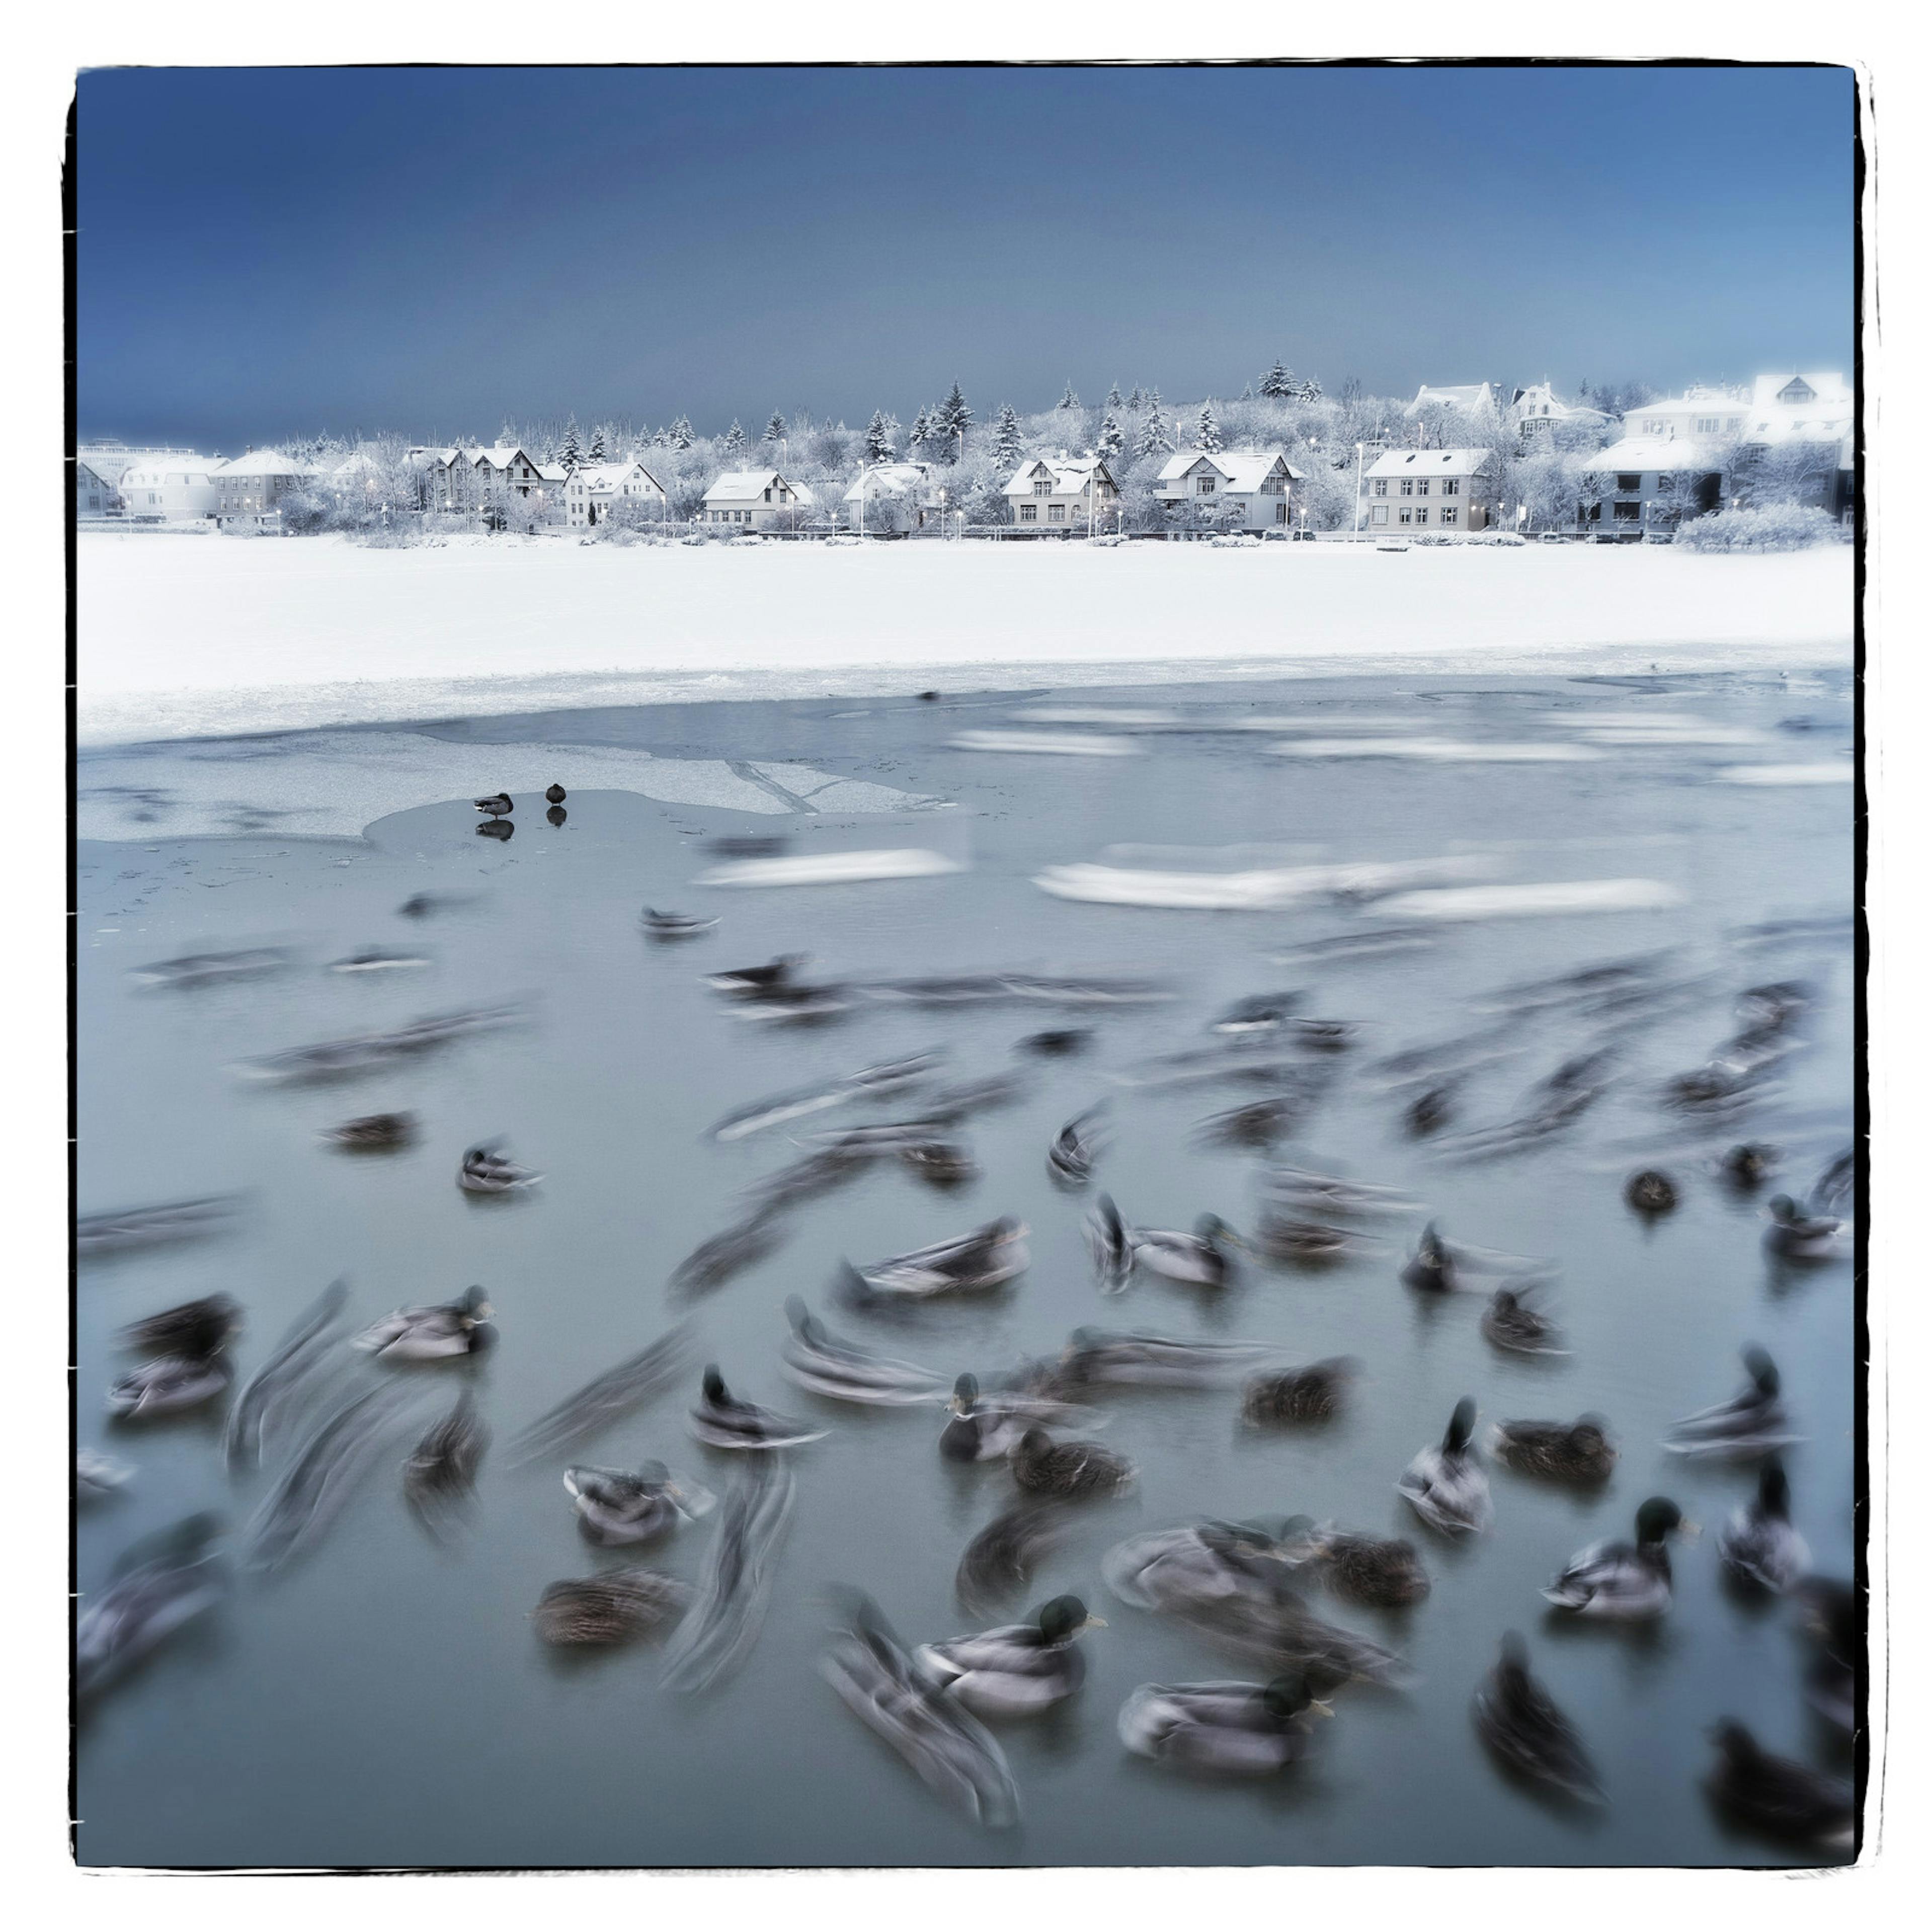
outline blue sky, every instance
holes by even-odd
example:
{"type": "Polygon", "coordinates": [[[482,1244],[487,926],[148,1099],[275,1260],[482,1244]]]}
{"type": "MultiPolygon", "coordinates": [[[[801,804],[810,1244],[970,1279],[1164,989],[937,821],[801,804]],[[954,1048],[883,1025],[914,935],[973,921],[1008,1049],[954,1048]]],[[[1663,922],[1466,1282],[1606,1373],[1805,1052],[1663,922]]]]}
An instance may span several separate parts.
{"type": "Polygon", "coordinates": [[[400,69],[94,70],[79,82],[79,377],[81,432],[177,440],[221,452],[298,429],[492,435],[502,417],[690,418],[701,431],[802,409],[857,424],[878,406],[907,418],[958,379],[975,409],[1046,407],[1070,378],[1087,400],[1139,382],[1173,398],[1235,394],[1277,356],[1332,390],[1351,375],[1379,393],[1436,382],[1642,379],[1664,388],[1778,367],[1851,368],[1853,82],[1846,69],[400,69]]]}

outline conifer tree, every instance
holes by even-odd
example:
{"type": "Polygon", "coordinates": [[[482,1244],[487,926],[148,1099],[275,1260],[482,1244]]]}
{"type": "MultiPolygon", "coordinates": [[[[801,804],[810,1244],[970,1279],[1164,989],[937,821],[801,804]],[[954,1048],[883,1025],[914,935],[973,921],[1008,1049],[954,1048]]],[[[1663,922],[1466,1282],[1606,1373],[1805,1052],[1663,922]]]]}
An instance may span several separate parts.
{"type": "Polygon", "coordinates": [[[1081,407],[1080,401],[1070,380],[1066,383],[1063,395],[1057,406],[1058,409],[1065,411],[1076,410],[1081,407]]]}
{"type": "Polygon", "coordinates": [[[1311,376],[1302,382],[1298,392],[1298,399],[1303,402],[1312,402],[1320,399],[1324,393],[1318,380],[1311,376]]]}
{"type": "Polygon", "coordinates": [[[670,425],[667,434],[670,446],[681,451],[690,448],[694,440],[692,427],[687,418],[681,414],[670,425]]]}
{"type": "Polygon", "coordinates": [[[1002,404],[997,422],[992,454],[995,466],[1001,471],[1009,471],[1018,466],[1023,453],[1023,439],[1017,416],[1010,404],[1002,404]]]}
{"type": "Polygon", "coordinates": [[[785,423],[781,414],[774,411],[763,432],[762,440],[766,444],[775,446],[786,437],[787,432],[785,423]]]}
{"type": "Polygon", "coordinates": [[[952,446],[948,459],[956,457],[963,448],[965,431],[974,418],[958,383],[956,380],[946,400],[936,413],[935,428],[952,446]]]}
{"type": "Polygon", "coordinates": [[[1209,454],[1218,453],[1222,447],[1219,426],[1214,415],[1210,400],[1203,403],[1196,427],[1194,446],[1209,454]]]}
{"type": "Polygon", "coordinates": [[[1161,451],[1172,451],[1174,446],[1173,436],[1162,411],[1158,390],[1151,391],[1147,400],[1146,411],[1135,448],[1136,458],[1143,458],[1161,451]]]}
{"type": "Polygon", "coordinates": [[[910,434],[910,447],[914,450],[922,448],[932,435],[932,427],[928,410],[922,406],[917,413],[910,434]]]}
{"type": "Polygon", "coordinates": [[[1105,415],[1098,434],[1097,446],[1100,454],[1108,457],[1117,456],[1125,446],[1125,436],[1113,412],[1110,410],[1105,415]]]}
{"type": "Polygon", "coordinates": [[[1278,358],[1261,381],[1260,393],[1262,396],[1275,399],[1289,399],[1295,394],[1295,387],[1292,373],[1278,358]]]}
{"type": "Polygon", "coordinates": [[[875,410],[866,429],[864,446],[866,461],[872,465],[890,461],[896,452],[886,413],[875,410]]]}
{"type": "Polygon", "coordinates": [[[734,460],[742,457],[744,452],[746,439],[740,423],[734,418],[724,440],[723,451],[728,458],[734,460]]]}
{"type": "Polygon", "coordinates": [[[1126,406],[1116,382],[1111,386],[1105,401],[1104,407],[1108,412],[1117,412],[1126,406]]]}
{"type": "Polygon", "coordinates": [[[591,464],[598,464],[606,461],[608,450],[605,426],[600,424],[594,431],[592,442],[586,459],[591,464]]]}
{"type": "Polygon", "coordinates": [[[1127,398],[1126,406],[1130,410],[1138,412],[1145,407],[1147,398],[1137,383],[1127,398]]]}
{"type": "Polygon", "coordinates": [[[583,458],[579,428],[574,412],[568,417],[555,459],[568,470],[573,471],[582,465],[583,458]]]}

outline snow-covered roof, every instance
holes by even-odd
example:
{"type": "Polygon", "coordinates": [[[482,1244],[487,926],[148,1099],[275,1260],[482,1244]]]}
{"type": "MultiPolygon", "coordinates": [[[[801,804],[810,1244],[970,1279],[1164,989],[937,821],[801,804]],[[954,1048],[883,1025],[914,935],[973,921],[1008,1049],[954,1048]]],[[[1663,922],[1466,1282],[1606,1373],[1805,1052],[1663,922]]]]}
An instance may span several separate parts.
{"type": "Polygon", "coordinates": [[[1492,401],[1492,386],[1486,382],[1474,384],[1447,386],[1420,385],[1415,398],[1406,407],[1405,414],[1412,416],[1426,406],[1440,405],[1467,412],[1490,406],[1492,401]]]}
{"type": "Polygon", "coordinates": [[[1079,458],[1035,458],[1024,463],[1004,488],[1003,494],[1014,497],[1031,496],[1034,481],[1043,478],[1052,482],[1053,495],[1077,495],[1087,490],[1096,476],[1111,484],[1114,480],[1103,458],[1092,457],[1079,458]]]}
{"type": "Polygon", "coordinates": [[[786,479],[776,470],[754,472],[741,471],[722,472],[706,490],[702,500],[743,502],[760,499],[766,488],[788,488],[799,502],[807,504],[815,503],[815,496],[806,486],[786,479]]]}
{"type": "Polygon", "coordinates": [[[134,448],[116,442],[78,446],[76,459],[110,486],[116,485],[124,472],[136,464],[148,465],[160,459],[186,458],[207,466],[219,459],[200,458],[196,452],[184,449],[146,448],[134,448]]]}
{"type": "Polygon", "coordinates": [[[209,459],[177,455],[163,461],[150,461],[130,466],[122,474],[120,487],[155,488],[172,482],[208,482],[214,466],[209,459]]]}
{"type": "Polygon", "coordinates": [[[483,464],[496,469],[506,469],[518,460],[527,464],[533,469],[539,467],[520,446],[493,446],[466,448],[463,452],[465,459],[473,466],[483,464]]]}
{"type": "Polygon", "coordinates": [[[1630,436],[1589,456],[1582,466],[1594,470],[1635,472],[1648,471],[1677,472],[1718,470],[1718,462],[1708,456],[1703,446],[1692,440],[1670,437],[1630,436]]]}
{"type": "Polygon", "coordinates": [[[572,473],[563,464],[532,465],[540,478],[547,482],[559,484],[566,484],[572,473]]]}
{"type": "Polygon", "coordinates": [[[1381,457],[1370,467],[1367,474],[1372,477],[1424,475],[1466,477],[1481,473],[1492,462],[1492,452],[1486,448],[1453,448],[1432,450],[1391,450],[1381,457]]]}
{"type": "Polygon", "coordinates": [[[347,477],[377,470],[382,466],[365,451],[358,450],[353,452],[334,468],[332,474],[338,477],[347,477]]]}
{"type": "Polygon", "coordinates": [[[1801,372],[1788,370],[1759,376],[1754,379],[1751,398],[1754,406],[1761,409],[1774,405],[1787,407],[1840,405],[1849,409],[1853,399],[1841,372],[1801,372]],[[1802,383],[1813,392],[1811,399],[1796,398],[1788,403],[1782,400],[1782,392],[1795,382],[1802,383]]]}
{"type": "Polygon", "coordinates": [[[1276,450],[1227,450],[1210,453],[1196,449],[1180,452],[1170,458],[1160,472],[1157,481],[1165,483],[1178,481],[1204,464],[1211,466],[1224,479],[1228,494],[1247,494],[1257,493],[1264,481],[1279,465],[1292,480],[1302,481],[1304,474],[1287,463],[1285,452],[1276,450]]]}
{"type": "Polygon", "coordinates": [[[868,500],[884,491],[916,490],[930,480],[928,465],[907,463],[880,465],[869,469],[845,492],[842,501],[854,504],[864,497],[868,500]]]}
{"type": "Polygon", "coordinates": [[[626,482],[640,476],[662,489],[657,480],[641,463],[633,460],[581,466],[575,473],[575,479],[591,492],[614,491],[626,482]]]}
{"type": "Polygon", "coordinates": [[[220,479],[281,476],[304,476],[316,474],[313,466],[296,460],[277,449],[255,450],[217,466],[210,474],[220,479]]]}
{"type": "Polygon", "coordinates": [[[1512,397],[1512,406],[1520,416],[1532,414],[1554,420],[1593,419],[1600,422],[1609,421],[1609,415],[1589,404],[1564,403],[1546,381],[1516,388],[1512,397]]]}

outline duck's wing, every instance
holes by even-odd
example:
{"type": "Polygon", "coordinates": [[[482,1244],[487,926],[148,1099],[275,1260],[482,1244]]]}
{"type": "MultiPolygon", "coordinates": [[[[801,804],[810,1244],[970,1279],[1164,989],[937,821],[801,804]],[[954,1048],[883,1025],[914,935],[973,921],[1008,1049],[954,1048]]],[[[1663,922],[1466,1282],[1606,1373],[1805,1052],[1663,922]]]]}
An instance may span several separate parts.
{"type": "Polygon", "coordinates": [[[561,1451],[640,1406],[682,1378],[688,1358],[690,1339],[688,1330],[680,1323],[638,1352],[577,1390],[525,1430],[518,1440],[515,1461],[520,1463],[561,1451]]]}
{"type": "Polygon", "coordinates": [[[682,1690],[697,1691],[715,1682],[747,1654],[762,1626],[770,1594],[771,1570],[792,1509],[794,1482],[782,1456],[752,1456],[725,1498],[717,1533],[711,1542],[697,1599],[676,1634],[667,1663],[667,1680],[682,1690]]]}
{"type": "Polygon", "coordinates": [[[273,1352],[244,1388],[231,1412],[224,1436],[224,1453],[230,1467],[260,1461],[263,1432],[275,1413],[318,1366],[326,1340],[346,1304],[346,1284],[338,1278],[297,1319],[273,1352]]]}
{"type": "Polygon", "coordinates": [[[920,1647],[913,1654],[913,1666],[920,1676],[940,1688],[962,1676],[979,1672],[1024,1675],[1037,1670],[1050,1653],[1039,1640],[1039,1629],[1034,1625],[1013,1624],[920,1647]]]}

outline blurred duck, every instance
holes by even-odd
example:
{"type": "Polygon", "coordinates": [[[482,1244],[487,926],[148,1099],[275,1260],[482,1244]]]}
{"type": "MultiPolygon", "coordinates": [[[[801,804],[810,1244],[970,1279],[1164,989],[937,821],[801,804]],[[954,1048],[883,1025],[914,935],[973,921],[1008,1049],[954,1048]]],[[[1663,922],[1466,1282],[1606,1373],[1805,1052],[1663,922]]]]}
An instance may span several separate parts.
{"type": "Polygon", "coordinates": [[[1587,1415],[1571,1424],[1541,1420],[1504,1421],[1496,1426],[1491,1444],[1498,1459],[1520,1473],[1547,1480],[1592,1484],[1608,1480],[1618,1458],[1600,1418],[1587,1415]]]}
{"type": "Polygon", "coordinates": [[[83,1448],[76,1452],[74,1468],[75,1500],[82,1505],[104,1500],[125,1486],[135,1473],[134,1467],[99,1451],[83,1448]]]}
{"type": "Polygon", "coordinates": [[[1262,1604],[1271,1604],[1280,1592],[1285,1574],[1280,1540],[1262,1526],[1210,1522],[1132,1537],[1108,1551],[1102,1560],[1102,1574],[1113,1593],[1132,1606],[1154,1611],[1174,1611],[1245,1599],[1262,1604]]]}
{"type": "Polygon", "coordinates": [[[473,802],[476,810],[491,818],[499,818],[510,814],[514,809],[514,801],[506,791],[488,796],[477,799],[473,802]]]}
{"type": "Polygon", "coordinates": [[[1718,1541],[1718,1556],[1727,1575],[1743,1586],[1775,1595],[1790,1592],[1808,1574],[1811,1558],[1808,1546],[1790,1522],[1790,1485],[1781,1462],[1774,1456],[1762,1466],[1757,1498],[1733,1513],[1718,1541]]]}
{"type": "Polygon", "coordinates": [[[1133,1252],[1127,1230],[1110,1196],[1102,1193],[1085,1221],[1084,1231],[1096,1281],[1104,1292],[1118,1292],[1124,1286],[1133,1265],[1133,1252]]]}
{"type": "Polygon", "coordinates": [[[1484,1312],[1480,1324],[1483,1334],[1496,1347],[1513,1353],[1538,1355],[1562,1355],[1570,1352],[1556,1346],[1558,1333],[1547,1318],[1528,1306],[1520,1291],[1506,1288],[1497,1290],[1484,1312]]]}
{"type": "Polygon", "coordinates": [[[353,1119],[325,1131],[324,1138],[337,1146],[351,1151],[365,1152],[388,1151],[406,1146],[416,1138],[418,1124],[416,1116],[408,1112],[375,1114],[353,1119]]]}
{"type": "Polygon", "coordinates": [[[544,796],[550,806],[562,805],[567,796],[566,790],[560,784],[554,782],[545,790],[544,796]]]}
{"type": "Polygon", "coordinates": [[[538,1634],[545,1642],[560,1646],[607,1646],[621,1643],[665,1627],[681,1618],[692,1599],[691,1586],[646,1568],[632,1567],[604,1572],[586,1578],[561,1580],[545,1587],[533,1616],[538,1634]]]}
{"type": "Polygon", "coordinates": [[[1402,1281],[1410,1288],[1433,1292],[1448,1292],[1456,1286],[1454,1264],[1450,1251],[1438,1233],[1436,1224],[1432,1221],[1425,1226],[1415,1250],[1401,1273],[1402,1281]]]}
{"type": "Polygon", "coordinates": [[[1245,1368],[1268,1352],[1264,1344],[1198,1342],[1141,1332],[1120,1334],[1083,1326],[1071,1335],[1058,1364],[1048,1372],[1052,1388],[1070,1392],[1100,1384],[1122,1384],[1184,1388],[1228,1387],[1238,1379],[1245,1368]]]}
{"type": "Polygon", "coordinates": [[[878,1262],[868,1269],[852,1270],[864,1289],[872,1294],[922,1298],[948,1292],[985,1291],[1001,1286],[1024,1270],[1029,1263],[1025,1225],[1007,1216],[983,1226],[970,1234],[878,1262]]]}
{"type": "Polygon", "coordinates": [[[910,1406],[935,1400],[944,1388],[943,1378],[926,1368],[886,1358],[833,1336],[796,1295],[787,1298],[786,1311],[792,1330],[782,1353],[786,1374],[801,1387],[832,1400],[874,1406],[910,1406]]]}
{"type": "Polygon", "coordinates": [[[1432,1528],[1453,1536],[1481,1531],[1489,1525],[1493,1512],[1487,1478],[1472,1453],[1471,1440],[1477,1413],[1475,1402],[1466,1396],[1457,1404],[1441,1443],[1420,1450],[1395,1486],[1418,1515],[1432,1528]]]}
{"type": "Polygon", "coordinates": [[[1348,1385],[1360,1366],[1352,1358],[1334,1357],[1298,1369],[1256,1376],[1249,1381],[1244,1391],[1243,1414],[1250,1423],[1287,1424],[1328,1420],[1340,1412],[1348,1385]]]}
{"type": "Polygon", "coordinates": [[[1686,1528],[1680,1509],[1668,1498],[1653,1497],[1642,1504],[1636,1515],[1635,1542],[1602,1541],[1577,1552],[1542,1594],[1558,1608],[1588,1617],[1628,1621],[1660,1616],[1669,1607],[1672,1599],[1672,1570],[1666,1539],[1673,1532],[1686,1528]]]}
{"type": "Polygon", "coordinates": [[[1027,1036],[1017,1042],[1016,1050],[1045,1057],[1061,1057],[1083,1051],[1094,1037],[1089,1028],[1050,1029],[1027,1036]]]}
{"type": "Polygon", "coordinates": [[[124,1420],[146,1420],[196,1408],[226,1393],[234,1378],[227,1348],[241,1324],[241,1309],[231,1297],[220,1294],[181,1305],[133,1324],[122,1332],[124,1341],[134,1346],[159,1349],[162,1352],[118,1378],[106,1394],[109,1412],[124,1420]]]}
{"type": "Polygon", "coordinates": [[[1345,1600],[1372,1608],[1396,1609],[1409,1607],[1427,1598],[1432,1585],[1413,1545],[1405,1539],[1385,1539],[1328,1528],[1314,1533],[1312,1555],[1328,1587],[1345,1600]]]}
{"type": "Polygon", "coordinates": [[[1726,1719],[1711,1734],[1718,1754],[1706,1787],[1718,1808],[1740,1825],[1780,1840],[1825,1849],[1850,1850],[1854,1840],[1854,1798],[1851,1786],[1794,1760],[1766,1752],[1742,1724],[1726,1719]]]}
{"type": "Polygon", "coordinates": [[[764,1451],[788,1448],[820,1439],[827,1432],[809,1428],[803,1423],[731,1396],[715,1364],[704,1370],[700,1402],[691,1412],[692,1429],[700,1441],[720,1449],[764,1451]]]}
{"type": "Polygon", "coordinates": [[[1216,1214],[1206,1214],[1198,1218],[1192,1232],[1134,1227],[1127,1233],[1134,1266],[1145,1266],[1166,1278],[1187,1285],[1217,1289],[1226,1286],[1233,1274],[1232,1247],[1237,1238],[1232,1229],[1216,1214]]]}
{"type": "Polygon", "coordinates": [[[1131,1463],[1097,1443],[1084,1441],[1054,1442],[1044,1429],[1036,1426],[1026,1430],[1009,1453],[1015,1478],[1020,1487],[1033,1493],[1076,1499],[1116,1495],[1130,1484],[1136,1473],[1131,1463]]]}
{"type": "Polygon", "coordinates": [[[192,1517],[136,1545],[121,1558],[108,1584],[99,1592],[83,1593],[74,1629],[74,1689],[78,1699],[87,1700],[143,1659],[169,1636],[216,1606],[226,1592],[227,1577],[213,1546],[219,1526],[212,1516],[192,1517]]]}
{"type": "Polygon", "coordinates": [[[1512,1630],[1503,1638],[1498,1660],[1478,1685],[1471,1711],[1478,1733],[1502,1764],[1512,1772],[1574,1800],[1597,1804],[1604,1796],[1598,1776],[1573,1724],[1528,1671],[1527,1649],[1520,1635],[1512,1630]]]}
{"type": "Polygon", "coordinates": [[[764,965],[730,970],[708,976],[706,983],[713,989],[737,998],[753,998],[770,993],[794,983],[797,969],[810,962],[806,955],[779,956],[764,965]]]}
{"type": "Polygon", "coordinates": [[[1743,1142],[1730,1148],[1720,1159],[1719,1170],[1725,1178],[1741,1190],[1749,1190],[1760,1186],[1778,1166],[1779,1150],[1763,1142],[1743,1142]]]}
{"type": "Polygon", "coordinates": [[[940,1437],[940,1453],[946,1460],[969,1462],[992,1460],[1010,1454],[1028,1430],[1045,1423],[1068,1424],[1084,1418],[1085,1412],[1036,1396],[1000,1393],[982,1396],[975,1376],[964,1372],[957,1378],[950,1404],[951,1414],[940,1437]]]}
{"type": "Polygon", "coordinates": [[[1767,1210],[1771,1223],[1765,1238],[1766,1247],[1784,1260],[1808,1262],[1827,1259],[1836,1252],[1844,1223],[1839,1220],[1814,1215],[1804,1211],[1790,1196],[1778,1195],[1769,1202],[1767,1210]]]}
{"type": "Polygon", "coordinates": [[[1221,1681],[1173,1685],[1143,1684],[1131,1694],[1120,1711],[1117,1726],[1123,1744],[1139,1756],[1184,1768],[1226,1775],[1268,1777],[1283,1770],[1307,1754],[1313,1720],[1331,1714],[1328,1706],[1318,1700],[1308,1674],[1297,1672],[1279,1676],[1265,1685],[1247,1682],[1221,1681]]]}
{"type": "Polygon", "coordinates": [[[542,1180],[544,1175],[514,1162],[490,1144],[480,1144],[470,1148],[464,1156],[458,1177],[458,1184],[464,1192],[486,1195],[503,1194],[527,1189],[542,1180]]]}
{"type": "Polygon", "coordinates": [[[1099,1125],[1105,1109],[1096,1106],[1070,1120],[1054,1136],[1048,1148],[1046,1163],[1054,1179],[1069,1186],[1082,1186],[1090,1177],[1094,1164],[1105,1146],[1105,1138],[1099,1125]]]}
{"type": "Polygon", "coordinates": [[[1748,1460],[1798,1441],[1781,1400],[1780,1373],[1766,1351],[1754,1345],[1743,1351],[1742,1358],[1750,1378],[1745,1388],[1730,1400],[1696,1413],[1674,1424],[1664,1441],[1670,1452],[1690,1457],[1748,1460]]]}
{"type": "Polygon", "coordinates": [[[1648,1216],[1659,1216],[1672,1210],[1678,1204],[1678,1194],[1674,1181],[1660,1170],[1648,1168],[1634,1174],[1626,1184],[1624,1196],[1628,1205],[1639,1214],[1648,1216]]]}
{"type": "Polygon", "coordinates": [[[482,1287],[472,1286],[460,1299],[446,1304],[426,1305],[395,1310],[354,1337],[352,1345],[384,1360],[425,1361],[459,1358],[488,1349],[496,1337],[488,1319],[494,1312],[482,1287]]]}
{"type": "Polygon", "coordinates": [[[420,1517],[434,1528],[445,1513],[463,1504],[472,1492],[476,1474],[490,1440],[490,1432],[476,1415],[473,1390],[465,1387],[452,1411],[430,1426],[404,1464],[404,1496],[420,1517]]]}
{"type": "Polygon", "coordinates": [[[1859,1642],[1859,1599],[1852,1586],[1814,1576],[1798,1585],[1793,1593],[1803,1606],[1802,1629],[1816,1648],[1805,1672],[1805,1700],[1821,1718],[1848,1736],[1853,1733],[1858,1720],[1855,1668],[1859,1642]]]}
{"type": "Polygon", "coordinates": [[[1028,1585],[1037,1564],[1058,1544],[1064,1513],[1060,1504],[1028,1498],[999,1514],[975,1536],[963,1552],[955,1575],[956,1593],[966,1609],[987,1615],[1028,1585]]]}
{"type": "Polygon", "coordinates": [[[913,1654],[914,1668],[925,1681],[982,1718],[1031,1715],[1067,1698],[1079,1688],[1085,1677],[1085,1659],[1075,1641],[1086,1629],[1104,1626],[1104,1620],[1090,1615],[1078,1596],[1056,1597],[1042,1607],[1032,1622],[1002,1626],[977,1634],[920,1647],[913,1654]]]}
{"type": "Polygon", "coordinates": [[[587,1538],[606,1547],[649,1541],[667,1533],[683,1520],[695,1520],[713,1508],[716,1498],[700,1485],[674,1479],[663,1463],[652,1462],[633,1472],[584,1466],[567,1468],[562,1479],[587,1538]]]}
{"type": "Polygon", "coordinates": [[[715,928],[719,922],[718,916],[661,910],[647,906],[643,909],[642,923],[647,934],[656,939],[668,940],[693,937],[715,928]]]}

